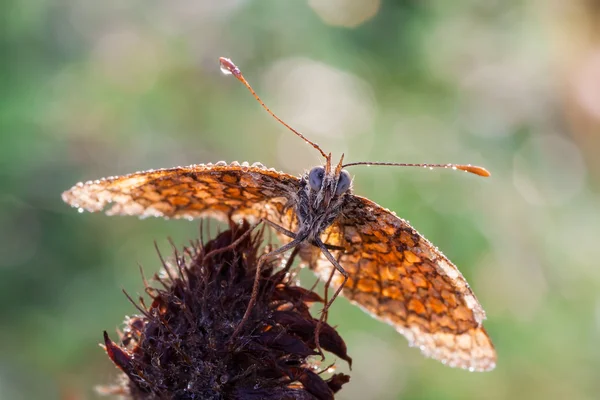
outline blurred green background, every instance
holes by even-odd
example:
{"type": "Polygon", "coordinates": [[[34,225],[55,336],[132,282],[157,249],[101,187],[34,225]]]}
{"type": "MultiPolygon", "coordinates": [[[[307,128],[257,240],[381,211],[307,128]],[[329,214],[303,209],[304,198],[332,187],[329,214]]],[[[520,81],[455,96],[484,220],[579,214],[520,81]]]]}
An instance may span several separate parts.
{"type": "MultiPolygon", "coordinates": [[[[268,116],[235,79],[220,74],[217,57],[231,57],[267,103],[282,118],[338,157],[344,151],[347,161],[450,162],[485,165],[493,174],[489,180],[458,173],[401,168],[353,168],[355,190],[406,218],[460,267],[489,315],[486,326],[498,350],[498,367],[492,373],[467,373],[424,358],[389,326],[379,323],[341,299],[329,316],[347,341],[354,364],[351,383],[343,388],[340,399],[597,399],[600,395],[600,157],[600,3],[596,0],[547,1],[487,0],[446,1],[312,0],[301,1],[255,0],[92,1],[68,0],[4,1],[0,10],[0,399],[96,399],[93,386],[111,382],[117,372],[98,345],[103,329],[113,332],[133,309],[121,292],[122,287],[134,294],[142,289],[137,262],[150,274],[159,268],[152,241],[167,251],[167,236],[180,245],[197,236],[197,222],[145,220],[78,213],[61,202],[60,193],[78,181],[154,168],[224,160],[258,162],[296,175],[320,162],[318,154],[268,116]]],[[[302,279],[309,286],[314,278],[308,273],[302,279]]]]}

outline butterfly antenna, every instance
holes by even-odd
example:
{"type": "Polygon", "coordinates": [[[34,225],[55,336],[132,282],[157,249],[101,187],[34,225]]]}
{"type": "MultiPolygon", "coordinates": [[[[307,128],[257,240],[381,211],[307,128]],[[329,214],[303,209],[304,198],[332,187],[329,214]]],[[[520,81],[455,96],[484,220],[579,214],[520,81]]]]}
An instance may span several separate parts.
{"type": "Polygon", "coordinates": [[[455,170],[459,170],[471,173],[479,176],[486,177],[491,176],[491,173],[483,167],[473,166],[469,164],[465,165],[459,164],[426,164],[400,163],[378,162],[357,162],[353,163],[343,164],[343,168],[350,166],[362,165],[371,166],[390,166],[413,167],[419,167],[432,169],[435,168],[442,168],[455,170]]]}
{"type": "Polygon", "coordinates": [[[222,72],[227,75],[232,75],[245,85],[255,98],[267,112],[279,122],[314,148],[320,152],[323,157],[327,159],[325,152],[321,149],[319,145],[311,141],[299,132],[287,124],[270,110],[253,89],[244,77],[240,69],[228,58],[221,57],[219,59],[222,72]]]}

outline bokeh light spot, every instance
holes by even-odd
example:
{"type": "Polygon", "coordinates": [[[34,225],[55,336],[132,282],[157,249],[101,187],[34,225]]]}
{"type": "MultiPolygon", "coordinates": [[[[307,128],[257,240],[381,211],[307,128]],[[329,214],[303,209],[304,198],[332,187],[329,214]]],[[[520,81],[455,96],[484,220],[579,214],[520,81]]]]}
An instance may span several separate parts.
{"type": "Polygon", "coordinates": [[[596,119],[600,120],[600,48],[590,55],[587,59],[583,61],[579,74],[576,75],[574,85],[576,99],[585,111],[596,119]]]}
{"type": "Polygon", "coordinates": [[[380,9],[381,4],[380,0],[309,0],[309,5],[322,20],[329,25],[346,27],[351,28],[358,26],[374,17],[380,9]]]}
{"type": "Polygon", "coordinates": [[[536,205],[560,205],[570,200],[582,190],[584,184],[585,168],[579,149],[570,141],[557,135],[536,136],[526,142],[515,154],[514,159],[513,182],[519,192],[527,202],[536,205]]]}
{"type": "Polygon", "coordinates": [[[117,31],[108,33],[99,37],[93,51],[93,61],[102,77],[120,88],[125,88],[138,93],[147,91],[154,85],[163,66],[158,46],[145,33],[130,29],[122,29],[117,31]]]}
{"type": "MultiPolygon", "coordinates": [[[[264,77],[267,94],[272,93],[270,102],[277,105],[277,112],[287,123],[327,148],[334,145],[338,154],[344,151],[352,136],[369,134],[373,131],[376,105],[371,87],[365,82],[353,75],[322,63],[302,58],[292,58],[277,62],[267,71],[264,77]]],[[[306,167],[306,152],[280,152],[282,165],[293,170],[306,167]],[[298,157],[294,162],[294,154],[298,157]]],[[[288,131],[282,131],[280,139],[289,144],[283,144],[279,148],[287,148],[290,144],[296,148],[306,147],[288,131]]]]}

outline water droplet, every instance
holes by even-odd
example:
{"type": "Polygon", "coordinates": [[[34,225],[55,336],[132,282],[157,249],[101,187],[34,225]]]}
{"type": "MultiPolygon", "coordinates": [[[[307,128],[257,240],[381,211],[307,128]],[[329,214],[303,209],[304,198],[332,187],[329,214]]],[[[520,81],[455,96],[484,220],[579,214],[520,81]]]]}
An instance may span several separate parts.
{"type": "Polygon", "coordinates": [[[80,207],[80,209],[79,207],[77,211],[80,213],[83,213],[85,210],[84,209],[80,207]]]}
{"type": "Polygon", "coordinates": [[[222,64],[221,63],[220,68],[221,72],[225,75],[231,75],[232,73],[229,69],[222,64]]]}

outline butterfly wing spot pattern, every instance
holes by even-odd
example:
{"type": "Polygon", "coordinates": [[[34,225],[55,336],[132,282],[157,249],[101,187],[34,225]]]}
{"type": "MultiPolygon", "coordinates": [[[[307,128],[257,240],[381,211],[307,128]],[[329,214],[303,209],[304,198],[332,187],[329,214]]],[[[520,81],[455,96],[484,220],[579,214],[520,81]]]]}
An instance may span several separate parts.
{"type": "MultiPolygon", "coordinates": [[[[343,254],[335,254],[350,276],[343,290],[343,295],[376,318],[388,323],[407,338],[410,344],[420,348],[423,353],[450,366],[464,368],[473,371],[487,371],[495,368],[496,352],[482,324],[485,313],[461,273],[444,255],[405,221],[369,200],[358,196],[353,196],[346,205],[344,214],[324,234],[328,243],[343,245],[346,249],[343,254]]],[[[324,281],[330,275],[332,266],[323,257],[308,246],[304,246],[300,254],[324,281]]],[[[339,278],[333,282],[334,287],[342,282],[339,278]]]]}
{"type": "Polygon", "coordinates": [[[289,192],[297,189],[297,178],[272,169],[267,169],[258,162],[252,165],[235,163],[228,165],[224,162],[213,164],[201,164],[189,166],[139,172],[119,177],[110,177],[99,180],[80,183],[63,193],[62,199],[74,207],[91,212],[105,211],[109,215],[133,215],[141,217],[153,217],[193,219],[206,216],[224,220],[230,216],[235,219],[245,218],[255,221],[261,217],[270,215],[269,209],[281,207],[282,198],[286,198],[289,192]]]}
{"type": "MultiPolygon", "coordinates": [[[[321,239],[328,244],[343,247],[345,251],[331,250],[350,277],[342,291],[343,295],[375,317],[392,325],[427,356],[437,359],[448,365],[475,371],[486,371],[495,368],[496,352],[482,324],[485,313],[461,273],[444,255],[405,221],[366,198],[347,193],[340,213],[331,225],[322,232],[321,239]]],[[[266,218],[294,232],[298,231],[298,219],[293,208],[302,185],[300,178],[256,164],[219,162],[215,164],[202,164],[159,170],[153,170],[78,184],[63,194],[63,200],[76,208],[93,212],[104,211],[110,215],[127,215],[193,219],[203,217],[255,221],[266,218]]],[[[303,262],[325,281],[330,277],[333,266],[317,248],[305,242],[300,244],[300,254],[303,262]]],[[[332,285],[339,286],[342,281],[340,274],[336,274],[332,285]]],[[[291,241],[288,237],[278,234],[284,243],[291,241]]]]}

